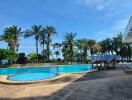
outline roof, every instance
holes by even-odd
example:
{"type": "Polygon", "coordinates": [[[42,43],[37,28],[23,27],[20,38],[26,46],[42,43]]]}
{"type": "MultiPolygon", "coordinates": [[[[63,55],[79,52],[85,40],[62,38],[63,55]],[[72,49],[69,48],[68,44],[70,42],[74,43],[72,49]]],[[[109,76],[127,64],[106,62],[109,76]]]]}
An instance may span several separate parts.
{"type": "Polygon", "coordinates": [[[132,16],[131,16],[125,30],[124,33],[122,40],[123,43],[132,43],[132,16]]]}

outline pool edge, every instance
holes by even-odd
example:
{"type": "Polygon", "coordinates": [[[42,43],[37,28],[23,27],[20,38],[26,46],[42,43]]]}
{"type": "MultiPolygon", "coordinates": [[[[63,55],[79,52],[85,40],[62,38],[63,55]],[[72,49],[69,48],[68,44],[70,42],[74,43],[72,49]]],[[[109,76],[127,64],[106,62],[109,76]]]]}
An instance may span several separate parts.
{"type": "MultiPolygon", "coordinates": [[[[56,79],[58,79],[64,77],[64,76],[70,74],[68,73],[63,74],[65,73],[59,75],[59,76],[49,79],[44,80],[30,81],[22,81],[24,82],[18,81],[14,81],[8,80],[8,77],[10,76],[4,75],[0,77],[0,82],[1,84],[14,85],[20,85],[33,84],[45,82],[52,81],[56,79]]],[[[86,72],[82,72],[76,73],[76,74],[86,73],[90,73],[98,71],[97,69],[94,69],[86,72]]],[[[69,73],[71,74],[75,74],[75,73],[69,73]]]]}

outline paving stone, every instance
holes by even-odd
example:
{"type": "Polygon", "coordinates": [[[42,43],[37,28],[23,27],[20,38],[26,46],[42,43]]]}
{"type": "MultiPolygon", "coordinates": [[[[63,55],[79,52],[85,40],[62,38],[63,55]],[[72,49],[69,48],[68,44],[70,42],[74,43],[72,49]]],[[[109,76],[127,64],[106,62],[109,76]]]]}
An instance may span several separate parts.
{"type": "Polygon", "coordinates": [[[80,79],[77,80],[77,81],[69,83],[65,83],[49,85],[44,85],[44,83],[39,84],[21,85],[8,85],[0,84],[0,100],[11,100],[12,98],[18,100],[132,100],[132,75],[129,75],[122,72],[122,70],[118,70],[112,70],[99,72],[88,74],[80,79]]]}

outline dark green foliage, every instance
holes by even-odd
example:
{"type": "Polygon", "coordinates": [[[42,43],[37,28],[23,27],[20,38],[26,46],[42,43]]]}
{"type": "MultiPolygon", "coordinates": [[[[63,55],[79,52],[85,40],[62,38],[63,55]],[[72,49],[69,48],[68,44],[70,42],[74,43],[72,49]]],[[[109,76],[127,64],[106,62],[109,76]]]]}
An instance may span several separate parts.
{"type": "Polygon", "coordinates": [[[7,60],[9,60],[11,62],[16,61],[18,57],[18,54],[11,50],[5,49],[0,49],[0,61],[4,59],[7,60]]]}
{"type": "Polygon", "coordinates": [[[44,31],[46,35],[45,43],[46,45],[46,53],[47,57],[46,55],[48,61],[49,61],[51,53],[50,49],[50,45],[52,41],[52,35],[53,37],[56,33],[57,35],[56,29],[52,26],[46,26],[44,29],[44,31]]]}
{"type": "Polygon", "coordinates": [[[69,33],[66,33],[64,37],[64,41],[62,42],[63,46],[62,53],[63,51],[64,60],[69,61],[73,61],[74,59],[74,47],[75,41],[76,33],[71,33],[73,32],[69,33]]]}
{"type": "Polygon", "coordinates": [[[43,33],[43,30],[41,25],[33,25],[31,28],[31,29],[26,30],[24,36],[26,38],[33,36],[34,36],[35,42],[36,42],[35,47],[36,45],[36,52],[37,56],[36,60],[38,64],[38,43],[40,35],[43,33]]]}
{"type": "Polygon", "coordinates": [[[17,28],[19,27],[13,25],[13,26],[5,28],[4,33],[4,34],[0,36],[0,41],[4,41],[8,44],[8,48],[11,50],[16,51],[18,51],[19,45],[19,39],[23,32],[22,33],[21,28],[17,28]]]}

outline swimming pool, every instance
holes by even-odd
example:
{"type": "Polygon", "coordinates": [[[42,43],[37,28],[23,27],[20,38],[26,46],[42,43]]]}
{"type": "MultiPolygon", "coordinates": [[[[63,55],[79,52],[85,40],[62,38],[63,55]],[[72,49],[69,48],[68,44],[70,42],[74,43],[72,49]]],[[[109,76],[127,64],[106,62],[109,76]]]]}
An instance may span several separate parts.
{"type": "Polygon", "coordinates": [[[41,72],[37,73],[27,73],[15,75],[8,77],[9,80],[16,81],[30,81],[39,80],[43,80],[53,78],[57,76],[57,74],[53,73],[44,73],[41,72]]]}
{"type": "Polygon", "coordinates": [[[66,73],[80,73],[89,71],[93,69],[91,65],[61,65],[63,66],[59,66],[45,67],[22,67],[12,68],[14,67],[10,68],[1,68],[0,71],[0,75],[9,75],[8,80],[17,81],[30,81],[43,80],[52,78],[58,76],[59,74],[66,73]]]}

